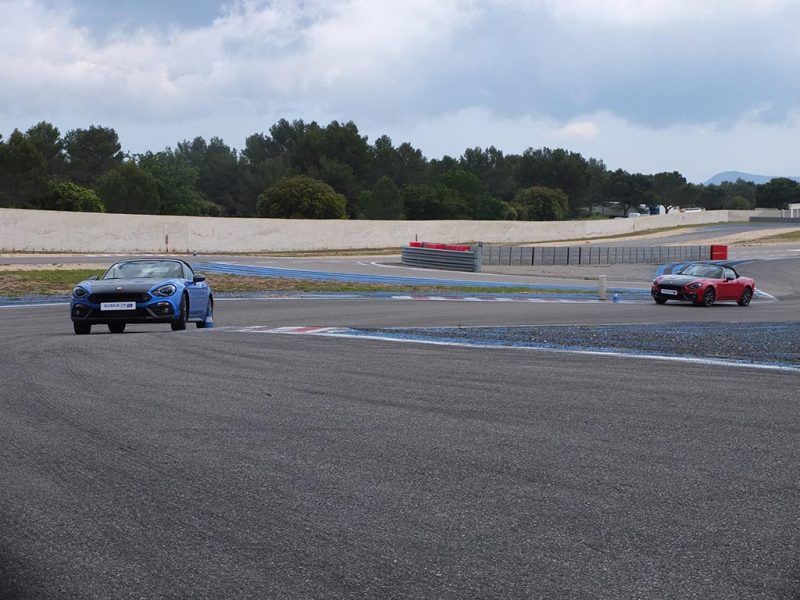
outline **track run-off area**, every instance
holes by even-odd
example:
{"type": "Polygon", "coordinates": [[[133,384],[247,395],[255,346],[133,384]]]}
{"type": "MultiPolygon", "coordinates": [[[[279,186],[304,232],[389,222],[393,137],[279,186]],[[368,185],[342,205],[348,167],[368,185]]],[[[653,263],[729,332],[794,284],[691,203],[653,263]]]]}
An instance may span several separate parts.
{"type": "MultiPolygon", "coordinates": [[[[511,301],[501,289],[484,294],[261,295],[217,298],[214,328],[173,332],[163,325],[132,325],[120,336],[99,327],[89,336],[74,336],[64,302],[0,306],[0,599],[62,598],[797,598],[800,592],[798,479],[800,412],[798,260],[788,255],[744,260],[737,268],[766,292],[746,308],[724,303],[707,308],[672,303],[660,307],[629,290],[646,290],[647,278],[613,280],[622,301],[601,301],[563,286],[592,287],[592,281],[481,273],[467,279],[532,284],[522,301],[511,301]],[[535,285],[563,288],[564,296],[537,295],[535,285]]],[[[315,271],[320,266],[260,258],[204,257],[202,262],[315,271]]],[[[331,263],[332,272],[404,274],[388,259],[331,263]]],[[[407,276],[464,280],[463,274],[415,273],[407,276]]]]}

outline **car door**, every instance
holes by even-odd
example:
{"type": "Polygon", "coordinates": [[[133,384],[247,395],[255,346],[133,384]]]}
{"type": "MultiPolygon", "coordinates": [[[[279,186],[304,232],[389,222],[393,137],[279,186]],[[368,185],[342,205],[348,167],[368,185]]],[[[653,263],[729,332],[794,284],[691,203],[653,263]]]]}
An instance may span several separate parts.
{"type": "Polygon", "coordinates": [[[741,283],[737,278],[735,272],[729,268],[723,268],[723,279],[717,284],[717,298],[720,300],[735,300],[739,298],[741,294],[741,283]]]}
{"type": "Polygon", "coordinates": [[[186,280],[187,290],[189,294],[190,307],[189,312],[189,318],[194,319],[203,318],[207,310],[209,295],[208,285],[205,281],[199,282],[194,282],[194,272],[188,266],[184,265],[184,269],[186,280]]]}

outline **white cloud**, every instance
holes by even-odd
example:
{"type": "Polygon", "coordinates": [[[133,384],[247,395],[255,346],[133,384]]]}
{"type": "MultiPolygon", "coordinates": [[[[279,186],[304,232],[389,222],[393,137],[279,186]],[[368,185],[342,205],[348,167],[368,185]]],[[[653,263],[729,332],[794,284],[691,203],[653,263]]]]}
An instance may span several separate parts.
{"type": "Polygon", "coordinates": [[[653,25],[664,25],[668,22],[691,20],[707,21],[769,16],[787,6],[797,6],[797,0],[531,0],[533,4],[545,9],[556,17],[563,20],[624,25],[638,24],[653,25]]]}
{"type": "Polygon", "coordinates": [[[441,0],[433,4],[420,0],[398,3],[388,0],[309,1],[301,3],[285,0],[270,2],[243,1],[231,5],[211,26],[190,30],[177,30],[161,34],[142,29],[99,41],[71,24],[69,11],[48,10],[33,0],[1,3],[6,17],[0,28],[0,85],[6,98],[27,97],[45,106],[56,96],[80,109],[117,104],[143,113],[172,115],[195,111],[201,112],[222,99],[251,95],[250,101],[273,96],[312,95],[335,89],[340,91],[401,86],[401,78],[413,74],[414,65],[424,56],[449,43],[452,33],[470,22],[476,13],[470,0],[441,0]]]}
{"type": "MultiPolygon", "coordinates": [[[[202,26],[108,31],[102,37],[76,25],[75,13],[62,5],[36,0],[0,0],[0,134],[45,119],[64,129],[98,123],[124,130],[123,145],[136,151],[156,149],[195,135],[219,135],[239,147],[245,135],[264,130],[279,118],[353,120],[372,135],[414,133],[403,138],[433,154],[458,154],[471,145],[494,145],[510,153],[532,146],[572,144],[610,163],[615,156],[628,156],[630,170],[644,169],[644,154],[635,139],[659,140],[658,152],[675,151],[659,162],[680,164],[689,153],[698,161],[682,168],[701,171],[718,156],[700,156],[675,144],[662,144],[658,132],[682,131],[691,139],[704,127],[717,139],[725,132],[781,140],[768,123],[785,123],[799,102],[796,72],[800,71],[799,0],[405,0],[241,0],[229,2],[214,21],[202,26]]],[[[743,144],[747,152],[781,161],[772,148],[743,144]]]]}
{"type": "Polygon", "coordinates": [[[600,131],[598,125],[591,121],[574,121],[557,130],[556,134],[565,139],[591,139],[596,138],[600,131]]]}

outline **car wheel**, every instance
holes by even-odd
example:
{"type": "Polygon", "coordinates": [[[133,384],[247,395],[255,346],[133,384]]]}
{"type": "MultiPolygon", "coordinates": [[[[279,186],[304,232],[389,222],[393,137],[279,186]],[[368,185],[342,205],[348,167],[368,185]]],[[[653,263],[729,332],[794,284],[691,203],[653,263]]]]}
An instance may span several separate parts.
{"type": "Polygon", "coordinates": [[[655,296],[654,299],[657,304],[662,305],[666,304],[667,300],[667,298],[655,296]]]}
{"type": "Polygon", "coordinates": [[[701,304],[705,307],[709,307],[713,305],[715,301],[715,290],[709,286],[703,294],[701,304]]]}
{"type": "Polygon", "coordinates": [[[116,334],[120,334],[124,332],[126,327],[126,323],[112,323],[108,324],[108,328],[110,332],[116,334]]]}
{"type": "Polygon", "coordinates": [[[207,323],[208,319],[213,319],[213,300],[209,298],[207,310],[205,316],[202,321],[196,322],[196,327],[202,329],[207,327],[207,323]]]}
{"type": "Polygon", "coordinates": [[[185,330],[187,321],[187,301],[185,296],[182,296],[180,304],[179,313],[177,320],[171,322],[171,327],[173,331],[185,330]]]}
{"type": "Polygon", "coordinates": [[[88,335],[91,331],[91,324],[86,322],[78,321],[74,321],[73,324],[75,334],[80,335],[88,335]]]}
{"type": "Polygon", "coordinates": [[[743,291],[742,295],[738,302],[738,305],[745,307],[749,305],[752,299],[753,293],[750,287],[746,287],[743,291]]]}

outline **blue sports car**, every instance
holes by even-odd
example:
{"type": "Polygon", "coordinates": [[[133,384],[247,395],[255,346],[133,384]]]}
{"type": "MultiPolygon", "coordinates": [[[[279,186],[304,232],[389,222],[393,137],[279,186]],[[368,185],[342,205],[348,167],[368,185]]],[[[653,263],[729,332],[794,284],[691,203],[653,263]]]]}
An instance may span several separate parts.
{"type": "Polygon", "coordinates": [[[210,326],[213,321],[213,295],[204,275],[195,274],[188,263],[177,259],[137,259],[114,263],[99,279],[94,277],[79,283],[72,291],[70,311],[75,333],[79,335],[89,334],[93,324],[105,324],[112,333],[123,333],[128,323],[170,323],[172,330],[184,330],[188,321],[195,322],[198,329],[210,326]]]}

